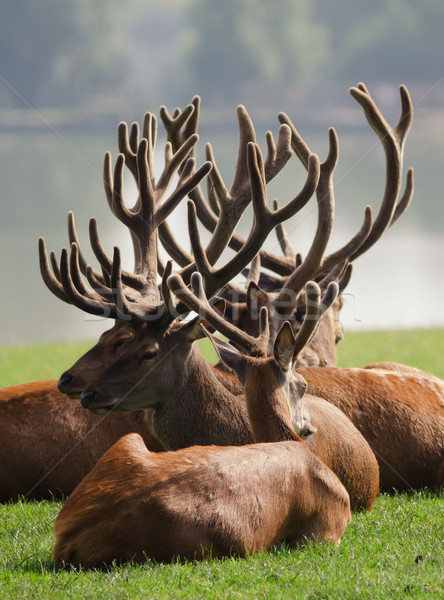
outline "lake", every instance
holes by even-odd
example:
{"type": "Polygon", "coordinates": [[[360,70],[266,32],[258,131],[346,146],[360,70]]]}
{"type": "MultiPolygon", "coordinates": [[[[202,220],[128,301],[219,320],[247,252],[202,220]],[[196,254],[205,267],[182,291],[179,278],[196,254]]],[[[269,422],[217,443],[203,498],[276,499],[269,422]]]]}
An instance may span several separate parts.
{"type": "MultiPolygon", "coordinates": [[[[125,268],[132,269],[131,246],[127,231],[109,212],[104,195],[101,174],[104,151],[109,149],[115,158],[117,154],[115,130],[105,133],[43,128],[39,130],[2,130],[0,138],[0,164],[2,187],[0,230],[0,269],[2,281],[0,300],[0,327],[3,345],[57,340],[94,339],[111,324],[85,314],[54,297],[46,288],[39,274],[37,243],[39,236],[43,236],[49,248],[58,252],[67,244],[66,219],[69,209],[74,211],[82,247],[92,263],[96,264],[88,247],[87,222],[92,215],[97,218],[102,241],[111,255],[113,245],[122,246],[125,268]]],[[[364,255],[356,261],[352,279],[344,295],[346,302],[342,313],[345,330],[444,326],[443,304],[444,294],[444,205],[442,179],[444,168],[444,137],[432,116],[418,113],[406,145],[404,166],[415,168],[415,195],[407,213],[364,255]]],[[[340,156],[334,179],[336,204],[335,227],[328,251],[336,250],[360,228],[365,204],[371,204],[376,215],[381,200],[385,175],[384,156],[376,138],[362,118],[363,127],[337,127],[340,145],[340,156]]],[[[233,128],[209,135],[219,167],[227,183],[231,183],[237,149],[237,131],[233,128]]],[[[297,251],[307,252],[316,226],[316,206],[313,198],[307,207],[286,226],[291,240],[297,251]]],[[[278,197],[281,205],[297,194],[304,178],[303,169],[293,157],[282,174],[269,187],[269,198],[278,197]]],[[[305,129],[295,121],[310,147],[323,158],[327,148],[327,128],[305,129]]],[[[171,227],[184,245],[188,248],[185,209],[181,206],[170,218],[171,227]]],[[[125,181],[125,191],[128,204],[133,205],[136,195],[134,183],[127,177],[125,181]]],[[[163,140],[161,136],[156,157],[156,172],[160,173],[163,162],[163,140]]],[[[272,251],[279,252],[275,238],[271,235],[266,245],[272,251]]],[[[265,148],[263,131],[258,129],[258,142],[265,148]]],[[[201,144],[208,139],[201,130],[201,144]]],[[[271,122],[272,132],[277,133],[277,126],[271,122]]]]}

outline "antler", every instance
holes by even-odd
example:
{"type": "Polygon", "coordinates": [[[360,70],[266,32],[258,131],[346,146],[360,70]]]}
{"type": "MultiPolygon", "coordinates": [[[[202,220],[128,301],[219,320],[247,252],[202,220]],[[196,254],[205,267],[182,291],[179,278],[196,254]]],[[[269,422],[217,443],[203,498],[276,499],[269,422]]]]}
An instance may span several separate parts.
{"type": "MultiPolygon", "coordinates": [[[[325,258],[318,272],[325,274],[337,264],[346,260],[352,262],[367,250],[379,239],[386,229],[392,225],[407,208],[413,195],[413,168],[408,170],[405,190],[402,197],[398,200],[401,185],[404,144],[411,126],[413,115],[413,108],[408,91],[405,86],[400,86],[401,106],[401,115],[397,125],[393,128],[386,122],[367,89],[363,83],[359,83],[357,87],[350,88],[350,94],[362,107],[369,123],[378,136],[383,146],[386,158],[386,182],[383,197],[378,215],[372,223],[372,216],[371,207],[366,206],[363,225],[356,235],[344,246],[325,258]]],[[[286,113],[280,113],[278,117],[280,122],[288,125],[292,132],[292,147],[301,159],[305,151],[302,139],[286,113]]]]}
{"type": "Polygon", "coordinates": [[[191,310],[197,313],[201,319],[208,321],[214,328],[227,337],[234,343],[244,349],[247,354],[253,356],[265,356],[269,337],[268,320],[268,315],[267,311],[262,311],[260,317],[260,335],[256,338],[249,335],[227,321],[217,312],[212,308],[207,299],[204,289],[202,277],[200,273],[196,272],[192,274],[190,283],[191,289],[186,286],[181,276],[177,274],[173,274],[168,278],[167,283],[168,287],[173,294],[191,310]]]}
{"type": "MultiPolygon", "coordinates": [[[[208,180],[209,205],[198,185],[189,196],[195,204],[198,217],[213,234],[206,251],[209,262],[213,265],[220,256],[233,235],[236,225],[251,200],[252,194],[248,162],[248,143],[257,141],[253,124],[245,106],[239,105],[237,111],[239,134],[239,146],[237,162],[232,184],[229,190],[225,185],[217,167],[211,144],[206,144],[206,158],[212,162],[213,168],[208,180]]],[[[162,106],[160,114],[170,139],[175,147],[197,131],[200,103],[200,98],[196,95],[191,102],[194,110],[190,111],[190,105],[183,112],[177,109],[171,117],[166,108],[162,106]]],[[[264,165],[265,182],[268,182],[279,173],[291,157],[290,132],[287,126],[283,125],[279,130],[276,144],[270,131],[266,133],[267,155],[264,165]]],[[[243,241],[238,248],[242,247],[243,241]]]]}
{"type": "Polygon", "coordinates": [[[140,140],[135,157],[131,155],[130,162],[133,172],[136,165],[139,196],[136,205],[130,210],[123,201],[123,173],[125,158],[123,154],[118,155],[113,175],[111,171],[111,158],[109,152],[104,157],[104,180],[107,199],[111,210],[131,230],[135,250],[136,274],[130,274],[121,270],[119,250],[115,248],[113,260],[108,257],[100,243],[95,220],[90,220],[90,239],[93,250],[102,267],[102,275],[92,269],[81,255],[73,219],[69,221],[71,256],[69,260],[66,249],[62,253],[60,270],[52,252],[51,259],[55,276],[50,271],[43,238],[39,243],[40,263],[43,278],[50,290],[60,298],[94,314],[104,314],[114,318],[131,315],[152,314],[162,304],[156,279],[158,262],[157,241],[157,230],[183,197],[208,174],[212,166],[208,161],[194,171],[195,162],[193,158],[187,158],[197,141],[195,135],[173,154],[171,144],[167,143],[165,154],[165,168],[155,185],[152,161],[154,138],[140,140]],[[160,203],[176,171],[183,165],[179,179],[174,190],[164,202],[160,203]],[[84,284],[81,273],[87,277],[92,289],[88,289],[84,284]]]}
{"type": "Polygon", "coordinates": [[[190,239],[197,268],[204,278],[207,292],[210,295],[230,281],[233,276],[241,271],[257,254],[268,235],[278,224],[292,216],[306,204],[316,189],[319,179],[319,158],[313,154],[309,155],[307,179],[300,193],[282,208],[272,211],[267,208],[266,178],[262,156],[259,146],[250,141],[247,146],[247,156],[254,216],[252,228],[248,237],[239,251],[228,263],[218,269],[213,268],[201,243],[197,223],[197,216],[194,204],[190,199],[188,203],[188,211],[190,239]]]}
{"type": "Polygon", "coordinates": [[[339,291],[339,285],[335,282],[330,282],[323,296],[321,296],[321,288],[316,282],[310,281],[305,284],[305,314],[304,319],[295,339],[293,354],[293,363],[304,347],[307,345],[314,335],[319,324],[320,320],[323,315],[330,307],[337,298],[339,291]]]}

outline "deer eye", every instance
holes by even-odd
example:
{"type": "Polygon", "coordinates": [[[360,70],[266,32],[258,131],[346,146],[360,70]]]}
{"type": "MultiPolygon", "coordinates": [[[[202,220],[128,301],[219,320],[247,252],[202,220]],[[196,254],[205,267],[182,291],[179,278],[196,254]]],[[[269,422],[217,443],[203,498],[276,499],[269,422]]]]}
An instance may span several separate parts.
{"type": "Polygon", "coordinates": [[[140,358],[139,364],[140,363],[145,362],[153,358],[157,355],[157,350],[155,349],[149,349],[144,352],[140,358]]]}

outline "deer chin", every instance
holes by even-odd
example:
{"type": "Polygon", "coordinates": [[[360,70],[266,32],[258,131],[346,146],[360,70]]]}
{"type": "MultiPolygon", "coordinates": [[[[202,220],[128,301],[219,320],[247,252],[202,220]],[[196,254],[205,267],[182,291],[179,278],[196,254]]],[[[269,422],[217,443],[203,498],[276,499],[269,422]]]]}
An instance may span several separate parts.
{"type": "Polygon", "coordinates": [[[116,410],[120,412],[128,409],[124,407],[119,406],[120,399],[116,397],[117,398],[109,398],[109,397],[101,399],[100,400],[94,392],[88,392],[83,392],[80,396],[81,404],[83,408],[87,409],[96,414],[105,414],[111,411],[116,410]]]}

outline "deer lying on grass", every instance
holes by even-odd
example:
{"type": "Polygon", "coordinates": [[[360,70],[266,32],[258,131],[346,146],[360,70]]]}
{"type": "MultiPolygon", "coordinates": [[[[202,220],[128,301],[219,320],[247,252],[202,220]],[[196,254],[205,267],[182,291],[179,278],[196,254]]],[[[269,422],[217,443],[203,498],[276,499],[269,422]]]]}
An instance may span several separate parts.
{"type": "Polygon", "coordinates": [[[0,389],[0,428],[1,432],[0,459],[2,476],[0,486],[0,501],[16,500],[19,495],[29,499],[46,499],[68,495],[91,469],[104,452],[123,435],[133,431],[139,433],[148,447],[155,451],[163,449],[147,427],[142,412],[109,414],[105,418],[84,410],[78,402],[70,402],[58,391],[54,381],[37,381],[26,384],[21,384],[0,389]]]}
{"type": "MultiPolygon", "coordinates": [[[[52,493],[68,495],[95,463],[99,456],[124,433],[135,431],[143,433],[144,441],[152,451],[164,448],[147,428],[140,427],[140,415],[110,415],[96,431],[96,435],[85,435],[95,428],[101,419],[84,410],[77,404],[67,403],[65,398],[57,391],[55,381],[31,383],[4,389],[0,410],[0,437],[9,440],[11,431],[15,433],[10,443],[0,448],[0,457],[3,468],[0,500],[8,500],[22,494],[29,498],[51,497],[52,493]],[[69,467],[64,469],[64,459],[69,449],[69,467]]],[[[156,282],[157,266],[157,248],[156,229],[162,227],[164,220],[182,197],[208,173],[211,165],[207,162],[194,173],[194,161],[188,157],[198,137],[193,135],[173,154],[167,143],[165,168],[159,179],[155,181],[152,158],[155,140],[153,119],[149,117],[146,136],[138,143],[136,155],[128,159],[138,173],[140,196],[132,210],[123,205],[122,195],[123,155],[118,158],[113,177],[111,173],[109,155],[105,156],[104,180],[109,206],[129,228],[133,238],[135,261],[134,273],[122,272],[122,282],[132,302],[136,298],[154,299],[153,308],[160,293],[156,282]],[[164,202],[167,186],[180,166],[181,172],[176,188],[164,202]],[[147,220],[154,226],[147,227],[147,220]]],[[[111,331],[105,333],[96,348],[79,360],[73,376],[61,378],[60,387],[69,386],[74,396],[78,396],[95,369],[100,373],[103,369],[103,361],[113,362],[103,350],[105,344],[110,353],[115,353],[123,340],[133,333],[127,322],[118,320],[111,331]],[[100,361],[95,363],[99,349],[100,361]]],[[[78,286],[83,272],[94,289],[89,298],[90,304],[104,300],[103,293],[111,306],[107,288],[111,281],[111,272],[106,270],[107,260],[98,238],[95,221],[91,220],[90,231],[95,254],[100,257],[102,272],[92,270],[79,252],[72,254],[79,265],[78,286]]],[[[288,218],[308,201],[316,188],[319,174],[319,160],[313,155],[307,182],[298,196],[281,211],[263,213],[268,220],[268,230],[272,229],[281,218],[288,218]]],[[[48,287],[59,299],[76,303],[64,291],[54,254],[50,255],[54,276],[50,271],[44,241],[40,240],[39,244],[42,275],[48,287]]],[[[247,266],[252,254],[259,250],[267,231],[258,231],[244,254],[239,253],[226,273],[227,277],[247,266]]],[[[281,126],[277,157],[281,157],[281,147],[290,147],[290,132],[287,126],[281,126]]],[[[68,222],[70,241],[78,247],[74,222],[71,215],[68,222]]],[[[263,215],[259,207],[255,214],[263,215]]],[[[245,148],[243,160],[247,160],[245,148]]],[[[271,156],[268,164],[274,164],[271,156]]]]}
{"type": "MultiPolygon", "coordinates": [[[[162,333],[152,321],[146,322],[139,316],[140,321],[133,339],[125,345],[120,356],[81,396],[83,406],[98,413],[105,413],[109,410],[129,410],[148,409],[147,417],[151,431],[167,449],[174,450],[193,445],[243,445],[253,442],[244,398],[237,393],[230,392],[222,381],[223,373],[218,377],[215,369],[208,365],[194,341],[202,336],[202,331],[196,320],[183,324],[174,323],[162,333]]],[[[314,431],[309,415],[319,428],[313,439],[308,440],[319,456],[339,476],[349,492],[353,509],[370,509],[378,492],[378,466],[369,446],[348,419],[338,410],[321,399],[307,397],[305,404],[310,406],[310,411],[303,412],[297,388],[294,394],[291,386],[287,388],[283,376],[280,380],[292,406],[293,425],[299,435],[310,435],[314,431]]],[[[175,288],[182,302],[190,309],[186,294],[186,286],[180,277],[182,288],[175,288]]],[[[320,301],[311,298],[310,303],[317,307],[320,301]]],[[[323,304],[326,311],[335,298],[323,304]]],[[[312,318],[307,324],[314,326],[315,322],[312,318]]],[[[236,328],[238,335],[242,339],[242,332],[236,328]]],[[[196,272],[190,281],[195,282],[196,272]]],[[[85,311],[89,307],[85,301],[85,311]]],[[[266,350],[262,346],[261,355],[266,350]]]]}
{"type": "MultiPolygon", "coordinates": [[[[112,414],[104,420],[83,410],[80,403],[67,402],[65,396],[57,390],[57,381],[30,382],[0,390],[0,437],[3,442],[0,447],[0,462],[2,466],[2,479],[0,485],[0,500],[4,501],[22,495],[28,498],[49,498],[53,495],[66,495],[70,493],[107,449],[124,434],[135,431],[141,433],[147,446],[154,451],[162,450],[163,446],[152,435],[143,422],[141,413],[126,416],[112,414]]],[[[167,150],[164,170],[155,189],[158,206],[156,225],[161,222],[194,185],[207,175],[211,165],[206,163],[194,172],[194,159],[187,160],[193,144],[198,140],[196,135],[174,154],[167,150]],[[171,180],[183,161],[187,161],[181,175],[171,196],[161,203],[166,192],[167,182],[171,180]]],[[[95,368],[101,371],[103,363],[92,362],[97,359],[97,347],[81,358],[76,368],[76,384],[79,395],[95,368]]],[[[139,239],[134,237],[136,265],[135,274],[124,274],[127,280],[140,287],[144,274],[141,270],[144,265],[141,253],[144,238],[141,230],[139,239]]],[[[120,322],[114,328],[114,332],[106,332],[98,346],[101,361],[111,360],[104,350],[105,340],[112,353],[116,352],[115,346],[122,343],[120,322]]],[[[145,141],[141,146],[139,158],[141,177],[147,179],[151,171],[152,153],[145,141]]],[[[57,278],[48,278],[44,275],[45,281],[52,291],[63,300],[67,299],[57,278]]],[[[43,240],[40,240],[40,252],[42,275],[49,270],[43,240]]],[[[74,223],[71,215],[68,222],[71,237],[76,237],[74,223]]],[[[96,281],[102,275],[90,271],[88,275],[96,281]]],[[[51,256],[53,267],[57,268],[56,260],[51,256]]],[[[105,177],[105,186],[109,181],[105,177]]],[[[154,176],[149,180],[154,182],[154,176]]]]}
{"type": "MultiPolygon", "coordinates": [[[[59,285],[68,299],[87,312],[131,320],[136,333],[119,359],[103,374],[99,385],[105,382],[106,393],[96,403],[94,391],[82,394],[82,404],[98,411],[107,410],[115,403],[117,410],[137,410],[132,404],[133,400],[149,410],[150,426],[154,435],[166,449],[176,449],[192,445],[217,444],[221,445],[244,444],[252,441],[244,400],[231,392],[229,388],[236,388],[236,382],[226,375],[211,368],[193,343],[202,333],[195,323],[182,325],[175,322],[177,315],[190,311],[184,302],[175,305],[166,281],[172,265],[165,269],[159,297],[140,295],[140,299],[132,302],[126,294],[134,291],[125,286],[120,264],[120,253],[116,248],[110,276],[112,286],[107,291],[102,283],[101,297],[82,283],[78,244],[73,242],[70,257],[66,251],[62,251],[59,272],[59,285]]],[[[316,162],[311,158],[308,175],[311,185],[306,184],[303,191],[287,205],[274,211],[268,210],[266,191],[266,171],[258,145],[249,142],[246,153],[254,213],[253,228],[248,240],[237,254],[226,264],[216,269],[211,267],[207,252],[200,245],[193,201],[189,201],[190,231],[196,266],[204,271],[205,287],[210,296],[223,286],[257,254],[267,234],[281,221],[306,202],[306,195],[313,192],[317,182],[313,175],[316,162]]],[[[358,432],[354,431],[352,440],[332,442],[337,452],[332,451],[327,431],[319,433],[318,440],[325,436],[330,455],[336,457],[329,461],[349,478],[353,509],[372,507],[378,488],[376,462],[368,446],[358,432]],[[369,475],[364,486],[361,480],[361,473],[367,470],[369,475]]],[[[347,437],[354,426],[340,413],[334,418],[339,430],[347,437]]],[[[299,434],[310,434],[302,418],[293,420],[299,434]]],[[[156,252],[152,249],[143,253],[154,261],[156,252]]],[[[117,190],[116,197],[122,202],[121,190],[117,190]]],[[[188,266],[180,277],[189,276],[188,266]]],[[[327,406],[329,418],[333,410],[327,406]]],[[[150,290],[156,289],[153,281],[150,290]]]]}
{"type": "MultiPolygon", "coordinates": [[[[330,129],[330,148],[327,160],[321,165],[320,182],[317,189],[319,220],[315,239],[304,263],[292,248],[280,223],[276,228],[285,259],[260,250],[259,256],[266,266],[280,274],[280,278],[266,277],[267,292],[257,286],[264,280],[264,274],[250,272],[247,283],[253,283],[245,295],[234,289],[237,299],[235,304],[228,303],[226,314],[243,329],[253,334],[257,334],[257,316],[261,305],[269,308],[272,327],[275,331],[286,314],[279,314],[275,320],[276,308],[283,297],[291,291],[295,297],[305,277],[316,278],[315,269],[321,282],[328,283],[329,278],[321,279],[323,274],[336,267],[338,277],[343,264],[349,263],[340,279],[341,290],[345,288],[351,273],[351,262],[377,241],[387,227],[391,226],[407,208],[413,192],[412,170],[408,172],[407,184],[404,194],[398,203],[404,144],[411,124],[413,110],[407,90],[401,86],[402,112],[397,126],[392,129],[386,122],[363,84],[359,84],[358,88],[352,88],[351,93],[364,108],[367,118],[383,142],[387,160],[386,186],[379,214],[372,226],[370,209],[366,209],[364,225],[355,237],[339,250],[322,259],[331,230],[334,202],[332,178],[338,155],[338,145],[335,131],[330,129]],[[281,291],[274,299],[268,292],[281,291]]],[[[228,239],[245,207],[249,189],[242,176],[245,171],[245,149],[249,139],[255,141],[255,131],[248,114],[242,106],[238,110],[240,139],[238,165],[231,190],[227,190],[216,168],[209,190],[217,190],[220,206],[219,210],[213,193],[208,193],[212,208],[208,205],[198,185],[189,194],[196,202],[199,216],[207,227],[219,231],[210,244],[208,257],[215,259],[223,242],[228,239]]],[[[117,320],[113,328],[104,333],[94,348],[61,376],[57,387],[71,398],[78,398],[87,383],[94,380],[117,356],[120,346],[135,334],[131,323],[117,320]]],[[[336,365],[336,344],[343,336],[339,315],[342,301],[339,297],[323,319],[319,328],[298,359],[300,365],[336,365]]],[[[200,99],[197,95],[184,111],[178,111],[171,117],[163,106],[161,116],[173,147],[178,150],[197,135],[200,99]]],[[[133,123],[129,132],[125,123],[119,125],[119,148],[125,159],[127,165],[137,181],[137,149],[139,142],[139,131],[137,123],[133,123]]],[[[266,140],[269,148],[267,179],[271,179],[286,163],[289,157],[288,140],[281,130],[276,147],[269,132],[266,140]]],[[[161,226],[161,239],[173,258],[184,267],[193,262],[192,257],[179,247],[165,221],[161,226]]],[[[302,162],[307,167],[310,150],[287,115],[281,113],[278,118],[291,129],[291,145],[302,162]]],[[[41,271],[46,284],[56,296],[61,297],[60,275],[57,282],[49,271],[43,241],[40,246],[41,271]]],[[[142,129],[144,138],[150,140],[150,146],[154,146],[156,126],[154,116],[147,112],[142,129]]],[[[108,159],[104,173],[105,189],[113,188],[108,159]]],[[[68,225],[70,243],[79,243],[71,218],[68,225]]],[[[132,230],[136,259],[141,255],[139,238],[132,230]]],[[[234,232],[229,243],[238,250],[241,246],[240,239],[234,232]]],[[[304,312],[296,312],[292,324],[296,331],[304,312]]],[[[212,148],[207,144],[207,156],[215,164],[212,148]]],[[[115,215],[120,216],[108,194],[108,202],[115,215]]],[[[60,273],[53,253],[51,259],[55,272],[60,273]]],[[[81,265],[84,275],[87,270],[86,260],[81,265]]],[[[224,295],[228,300],[231,292],[229,288],[224,295]]],[[[69,301],[64,293],[62,299],[69,301]]]]}
{"type": "MultiPolygon", "coordinates": [[[[169,561],[178,557],[191,560],[259,552],[285,540],[291,547],[311,540],[338,544],[350,517],[350,505],[347,491],[333,472],[316,457],[293,429],[287,398],[279,385],[271,394],[267,390],[276,388],[274,367],[287,359],[287,349],[278,336],[275,348],[275,359],[250,361],[255,374],[261,373],[256,386],[252,382],[247,391],[246,401],[255,443],[240,447],[196,446],[172,452],[153,454],[146,449],[141,438],[135,434],[125,436],[107,452],[69,497],[55,521],[54,561],[61,566],[68,563],[88,568],[124,561],[141,562],[151,558],[160,561],[169,561]]],[[[295,390],[302,396],[305,390],[303,377],[292,375],[295,390]]],[[[266,330],[266,311],[263,318],[266,330]]]]}

